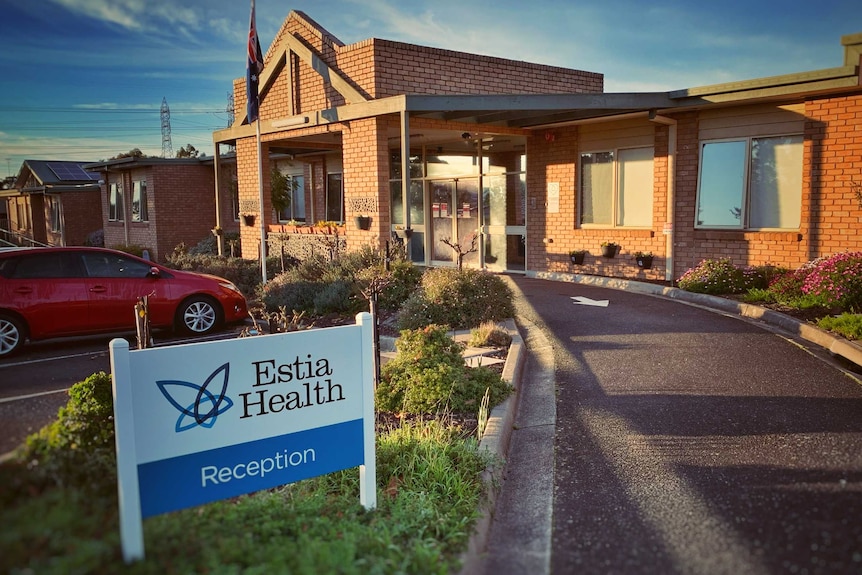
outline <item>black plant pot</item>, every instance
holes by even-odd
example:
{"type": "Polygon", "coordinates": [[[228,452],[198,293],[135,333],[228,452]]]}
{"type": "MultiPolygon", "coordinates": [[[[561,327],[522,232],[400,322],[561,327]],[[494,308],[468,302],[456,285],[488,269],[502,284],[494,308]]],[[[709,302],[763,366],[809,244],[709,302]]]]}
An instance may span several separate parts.
{"type": "Polygon", "coordinates": [[[369,230],[371,223],[371,218],[368,216],[357,216],[354,218],[357,229],[364,230],[369,230]]]}
{"type": "Polygon", "coordinates": [[[570,258],[572,263],[576,265],[583,265],[585,256],[585,253],[579,253],[575,254],[570,254],[570,258]]]}
{"type": "Polygon", "coordinates": [[[646,269],[651,269],[653,261],[653,256],[644,256],[636,258],[637,264],[639,268],[646,269]]]}
{"type": "Polygon", "coordinates": [[[244,225],[248,226],[250,227],[255,225],[256,216],[254,215],[242,215],[242,217],[244,225]]]}
{"type": "Polygon", "coordinates": [[[606,246],[601,246],[602,252],[602,256],[606,258],[614,258],[617,252],[619,246],[615,245],[608,245],[606,246]]]}
{"type": "Polygon", "coordinates": [[[412,235],[412,229],[408,228],[409,229],[398,229],[394,231],[397,238],[404,240],[409,239],[412,235]]]}

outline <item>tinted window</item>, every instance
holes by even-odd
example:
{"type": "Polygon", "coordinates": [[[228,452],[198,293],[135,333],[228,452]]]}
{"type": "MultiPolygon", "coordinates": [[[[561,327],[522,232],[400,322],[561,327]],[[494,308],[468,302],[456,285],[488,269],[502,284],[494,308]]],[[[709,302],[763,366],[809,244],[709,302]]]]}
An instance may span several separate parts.
{"type": "Polygon", "coordinates": [[[87,272],[90,277],[129,278],[143,278],[147,276],[151,270],[151,266],[147,264],[121,256],[104,253],[84,253],[82,255],[87,272]]]}
{"type": "Polygon", "coordinates": [[[73,277],[83,277],[78,254],[68,253],[52,252],[54,253],[41,253],[25,255],[11,259],[14,261],[7,262],[8,270],[8,275],[4,267],[4,275],[12,279],[39,279],[73,277]]]}

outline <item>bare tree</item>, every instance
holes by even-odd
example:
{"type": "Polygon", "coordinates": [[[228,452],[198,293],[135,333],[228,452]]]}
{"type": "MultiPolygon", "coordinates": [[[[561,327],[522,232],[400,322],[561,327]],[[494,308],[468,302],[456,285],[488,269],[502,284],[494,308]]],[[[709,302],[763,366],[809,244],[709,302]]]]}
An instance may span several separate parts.
{"type": "Polygon", "coordinates": [[[463,266],[463,260],[466,255],[476,252],[478,248],[477,244],[478,236],[478,232],[474,232],[471,237],[469,248],[465,248],[460,242],[453,242],[450,237],[442,238],[441,241],[455,251],[457,258],[456,262],[457,264],[457,268],[460,272],[463,266]]]}

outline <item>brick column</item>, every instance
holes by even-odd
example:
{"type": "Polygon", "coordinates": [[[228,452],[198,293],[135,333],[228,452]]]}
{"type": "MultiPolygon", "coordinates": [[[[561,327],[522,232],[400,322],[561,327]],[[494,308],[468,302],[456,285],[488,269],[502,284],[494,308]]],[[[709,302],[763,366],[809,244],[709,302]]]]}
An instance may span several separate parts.
{"type": "Polygon", "coordinates": [[[273,221],[272,214],[273,210],[271,201],[268,153],[268,144],[262,142],[263,169],[264,203],[262,211],[259,206],[258,167],[257,144],[256,137],[237,140],[237,160],[238,192],[240,212],[240,225],[241,257],[251,259],[258,259],[260,251],[260,231],[261,225],[267,225],[273,221]],[[245,224],[244,214],[255,215],[254,225],[250,226],[245,224]]]}
{"type": "Polygon", "coordinates": [[[348,250],[353,249],[364,243],[375,242],[380,246],[390,235],[389,151],[387,137],[387,127],[391,119],[377,117],[354,121],[343,132],[343,180],[345,200],[345,218],[348,250]],[[358,230],[353,218],[358,215],[368,215],[372,218],[370,230],[358,230]]]}

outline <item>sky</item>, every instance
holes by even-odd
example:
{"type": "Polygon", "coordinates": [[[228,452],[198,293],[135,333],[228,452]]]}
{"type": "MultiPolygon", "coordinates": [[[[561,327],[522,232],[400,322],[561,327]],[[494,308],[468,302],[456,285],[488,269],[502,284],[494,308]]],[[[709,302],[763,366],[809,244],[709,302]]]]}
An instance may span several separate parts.
{"type": "MultiPolygon", "coordinates": [[[[162,155],[162,101],[169,105],[172,152],[190,144],[206,155],[213,154],[212,133],[229,125],[228,102],[234,79],[245,76],[250,0],[0,0],[0,175],[15,175],[25,159],[99,161],[138,148],[148,155],[162,155]]],[[[840,36],[862,32],[862,14],[858,0],[724,0],[716,3],[693,0],[590,0],[434,0],[256,0],[256,22],[264,54],[290,10],[301,10],[347,45],[370,37],[603,73],[606,92],[663,91],[841,66],[844,62],[840,36]]]]}

